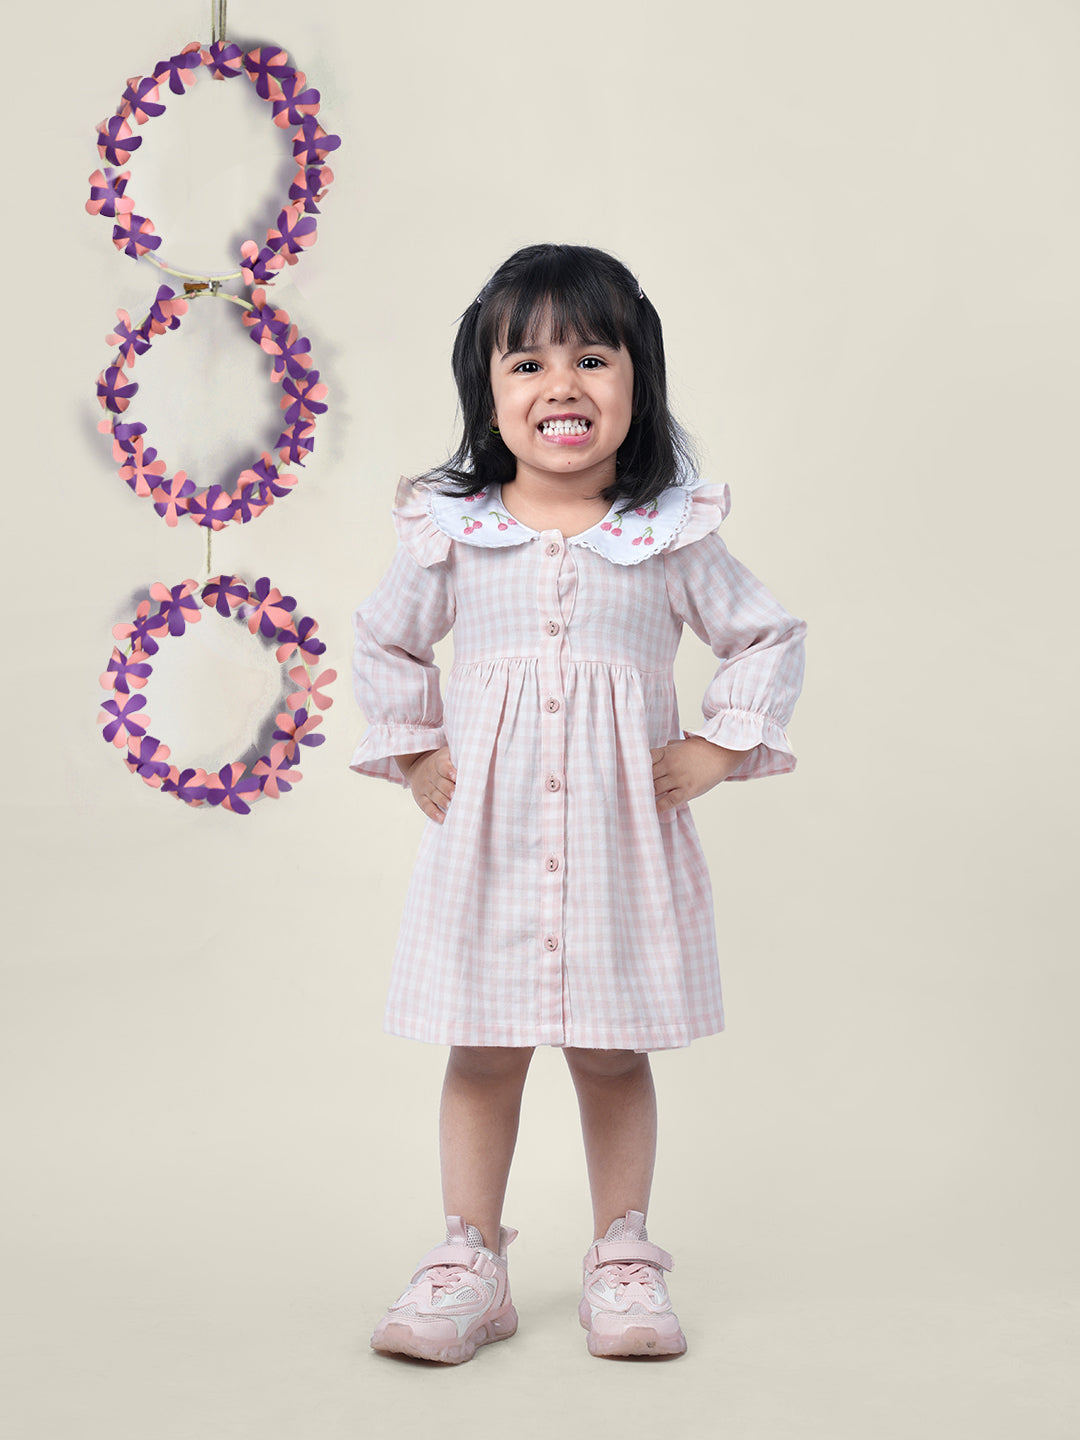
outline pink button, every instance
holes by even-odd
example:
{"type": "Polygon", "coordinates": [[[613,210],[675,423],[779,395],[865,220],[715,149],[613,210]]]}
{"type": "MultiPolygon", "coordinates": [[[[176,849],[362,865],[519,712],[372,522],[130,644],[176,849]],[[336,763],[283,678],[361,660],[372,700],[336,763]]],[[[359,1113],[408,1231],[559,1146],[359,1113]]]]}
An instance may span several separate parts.
{"type": "Polygon", "coordinates": [[[547,950],[553,952],[559,948],[559,937],[556,935],[549,935],[545,937],[544,945],[547,950]]]}
{"type": "Polygon", "coordinates": [[[560,624],[554,620],[549,620],[547,623],[546,628],[549,635],[554,636],[558,635],[560,631],[560,624]]]}
{"type": "Polygon", "coordinates": [[[552,696],[545,703],[545,709],[550,713],[556,713],[560,708],[560,701],[552,696]]]}
{"type": "Polygon", "coordinates": [[[549,872],[555,872],[559,869],[560,861],[558,856],[553,855],[548,857],[546,863],[546,867],[549,872]]]}
{"type": "Polygon", "coordinates": [[[560,790],[562,782],[557,775],[551,774],[546,781],[546,787],[549,791],[556,792],[560,790]]]}
{"type": "Polygon", "coordinates": [[[546,551],[547,555],[553,557],[558,556],[561,552],[561,545],[557,542],[550,542],[547,547],[546,551]]]}

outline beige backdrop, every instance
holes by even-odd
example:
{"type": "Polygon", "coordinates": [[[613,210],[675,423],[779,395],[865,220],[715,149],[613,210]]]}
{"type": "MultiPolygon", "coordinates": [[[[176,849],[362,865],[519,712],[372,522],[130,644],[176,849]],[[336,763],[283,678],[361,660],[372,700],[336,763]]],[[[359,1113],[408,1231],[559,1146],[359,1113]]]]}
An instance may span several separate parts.
{"type": "MultiPolygon", "coordinates": [[[[344,137],[317,245],[280,290],[331,387],[332,409],[295,495],[214,544],[214,568],[272,577],[318,619],[339,679],[323,747],[306,755],[299,791],[244,818],[186,809],[138,784],[93,725],[112,627],[150,582],[205,574],[199,531],[167,528],[114,477],[92,393],[116,307],[144,314],[156,275],[112,250],[107,224],[82,213],[94,131],[129,77],[208,30],[209,5],[66,4],[21,10],[8,39],[8,347],[6,823],[4,1300],[12,1434],[26,1440],[277,1440],[568,1433],[747,1437],[1063,1437],[1076,1435],[1076,970],[1066,886],[1075,869],[1075,534],[1080,11],[1065,0],[911,0],[906,4],[603,0],[555,10],[483,0],[392,5],[233,3],[229,28],[241,42],[279,41],[323,92],[326,124],[344,137]],[[810,626],[808,684],[791,732],[802,761],[793,778],[723,788],[695,806],[716,883],[729,1032],[656,1062],[663,1123],[652,1231],[678,1257],[673,1289],[692,1347],[685,1361],[649,1366],[591,1361],[575,1318],[579,1256],[591,1237],[576,1114],[559,1055],[537,1055],[508,1205],[521,1333],[458,1372],[376,1359],[365,1348],[371,1325],[440,1229],[434,1116],[443,1052],[381,1035],[380,1015],[397,917],[422,820],[403,794],[346,771],[361,726],[347,686],[351,612],[389,562],[394,479],[440,459],[456,433],[448,360],[455,318],[510,250],[541,238],[600,244],[629,262],[665,319],[676,408],[735,497],[728,542],[810,626]]],[[[146,130],[132,185],[182,268],[219,267],[282,193],[284,143],[245,88],[205,82],[146,130]]],[[[167,460],[202,479],[274,439],[274,396],[229,307],[205,304],[146,361],[139,404],[167,460]]],[[[275,703],[275,681],[250,648],[209,623],[172,653],[147,694],[176,754],[191,763],[232,758],[275,703]]],[[[679,676],[685,720],[693,721],[710,662],[691,636],[679,676]]]]}

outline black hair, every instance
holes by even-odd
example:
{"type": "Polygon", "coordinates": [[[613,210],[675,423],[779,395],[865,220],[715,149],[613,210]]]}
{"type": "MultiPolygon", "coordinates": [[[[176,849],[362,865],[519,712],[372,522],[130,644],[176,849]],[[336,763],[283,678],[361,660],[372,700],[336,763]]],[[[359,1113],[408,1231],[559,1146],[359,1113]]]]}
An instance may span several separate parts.
{"type": "Polygon", "coordinates": [[[518,250],[497,269],[475,300],[461,316],[453,349],[452,366],[461,406],[463,431],[460,443],[448,460],[424,477],[437,481],[444,494],[469,495],[487,486],[512,480],[516,472],[516,458],[489,424],[494,405],[490,379],[491,356],[496,346],[516,351],[535,339],[537,324],[548,318],[555,344],[588,340],[627,350],[633,366],[633,422],[616,456],[616,481],[602,493],[604,499],[638,504],[689,478],[696,470],[692,442],[671,414],[668,403],[662,328],[657,312],[625,265],[606,253],[587,246],[540,244],[518,250]]]}

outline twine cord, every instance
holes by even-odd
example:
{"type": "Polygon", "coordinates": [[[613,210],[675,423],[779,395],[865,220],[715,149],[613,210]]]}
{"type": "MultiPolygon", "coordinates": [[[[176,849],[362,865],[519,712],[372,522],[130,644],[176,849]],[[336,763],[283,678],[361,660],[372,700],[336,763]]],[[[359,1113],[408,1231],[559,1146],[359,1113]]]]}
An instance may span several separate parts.
{"type": "Polygon", "coordinates": [[[211,0],[211,43],[226,42],[226,24],[227,0],[211,0]]]}

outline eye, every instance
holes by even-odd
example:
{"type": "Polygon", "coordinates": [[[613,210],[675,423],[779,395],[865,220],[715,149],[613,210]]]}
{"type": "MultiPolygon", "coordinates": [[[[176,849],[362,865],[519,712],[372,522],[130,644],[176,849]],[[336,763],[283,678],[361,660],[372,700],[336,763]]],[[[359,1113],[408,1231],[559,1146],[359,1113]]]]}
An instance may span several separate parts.
{"type": "Polygon", "coordinates": [[[583,367],[591,369],[600,368],[604,367],[606,363],[600,356],[591,355],[582,358],[578,363],[583,367]]]}
{"type": "Polygon", "coordinates": [[[521,362],[514,367],[512,373],[532,374],[538,372],[540,368],[538,362],[531,360],[521,362]]]}

